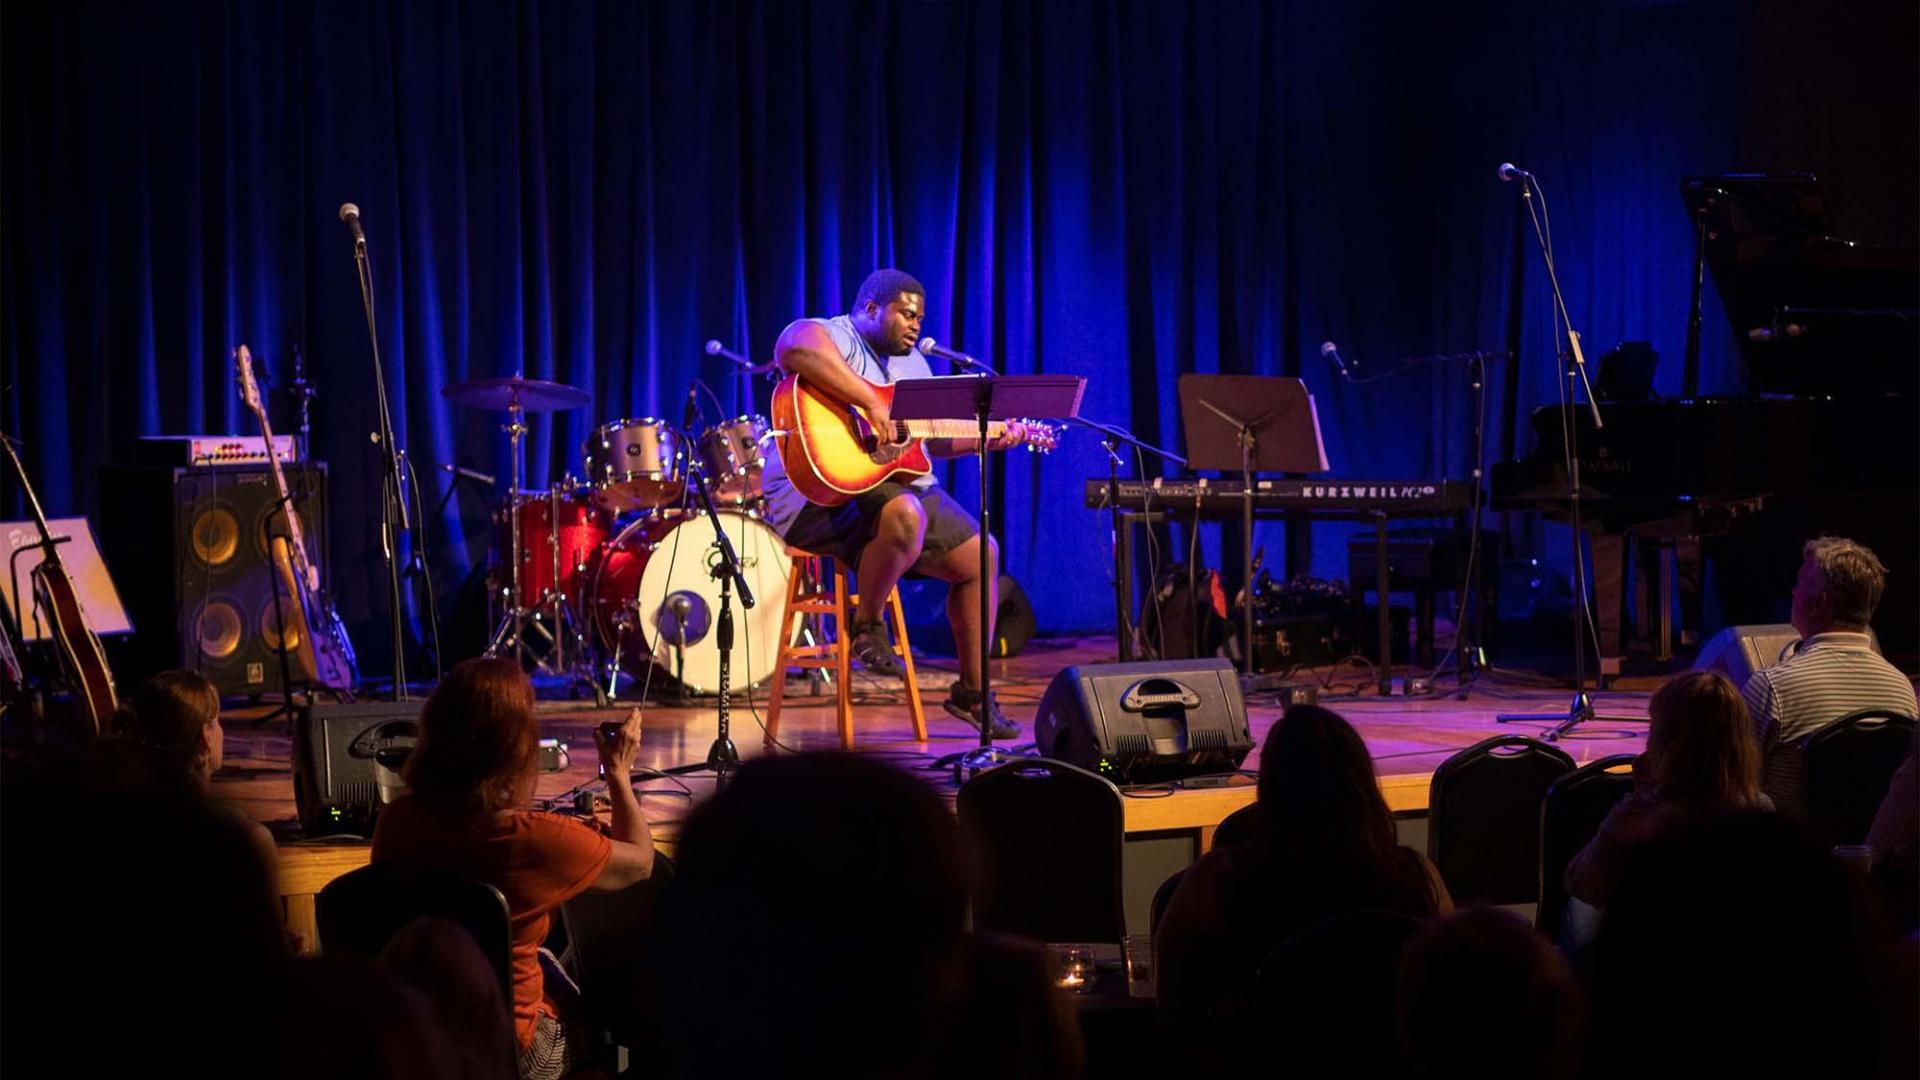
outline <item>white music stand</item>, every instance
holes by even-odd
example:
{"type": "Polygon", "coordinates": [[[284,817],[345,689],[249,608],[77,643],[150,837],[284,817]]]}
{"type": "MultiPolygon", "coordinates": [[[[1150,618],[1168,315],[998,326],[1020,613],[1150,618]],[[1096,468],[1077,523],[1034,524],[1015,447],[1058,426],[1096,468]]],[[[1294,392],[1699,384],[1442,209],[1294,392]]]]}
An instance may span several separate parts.
{"type": "MultiPolygon", "coordinates": [[[[61,560],[74,584],[80,605],[93,632],[102,637],[130,634],[134,629],[102,558],[88,521],[83,517],[49,519],[48,529],[61,545],[61,560]]],[[[15,628],[23,642],[46,640],[48,636],[32,612],[33,602],[17,594],[16,583],[31,581],[32,572],[44,561],[44,548],[37,546],[42,538],[34,521],[0,522],[0,542],[10,558],[6,572],[0,574],[0,598],[9,617],[17,616],[15,628]]]]}

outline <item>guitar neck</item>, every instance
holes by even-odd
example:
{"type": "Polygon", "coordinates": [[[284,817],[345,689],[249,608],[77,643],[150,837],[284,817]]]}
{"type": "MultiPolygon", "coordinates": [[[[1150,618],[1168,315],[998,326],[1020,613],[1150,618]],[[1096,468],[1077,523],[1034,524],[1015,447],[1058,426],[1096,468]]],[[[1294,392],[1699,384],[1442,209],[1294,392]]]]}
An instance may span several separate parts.
{"type": "MultiPolygon", "coordinates": [[[[953,419],[894,421],[897,431],[905,438],[965,439],[979,437],[979,428],[977,420],[953,419]]],[[[987,428],[989,438],[1002,437],[1008,428],[1005,421],[989,421],[987,428]]]]}
{"type": "Polygon", "coordinates": [[[284,512],[290,550],[289,555],[297,566],[304,568],[306,560],[306,548],[298,514],[294,512],[287,484],[278,454],[271,452],[274,445],[274,434],[262,400],[256,395],[251,407],[269,451],[268,462],[280,506],[284,512]]]}
{"type": "Polygon", "coordinates": [[[4,444],[15,472],[19,479],[37,528],[45,547],[45,558],[57,563],[58,555],[44,510],[37,497],[37,492],[29,481],[24,465],[14,448],[11,440],[0,433],[0,444],[4,444]]]}

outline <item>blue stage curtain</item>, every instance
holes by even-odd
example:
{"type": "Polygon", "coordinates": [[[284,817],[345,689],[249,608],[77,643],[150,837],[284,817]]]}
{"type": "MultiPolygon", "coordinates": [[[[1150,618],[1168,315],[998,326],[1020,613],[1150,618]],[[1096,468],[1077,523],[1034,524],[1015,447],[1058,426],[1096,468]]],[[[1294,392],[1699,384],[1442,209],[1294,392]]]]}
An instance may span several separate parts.
{"type": "MultiPolygon", "coordinates": [[[[229,349],[247,341],[282,388],[298,346],[318,382],[313,450],[333,465],[334,588],[371,668],[385,660],[371,362],[340,203],[359,204],[368,234],[395,427],[435,502],[450,462],[508,473],[500,416],[452,407],[440,390],[463,378],[521,373],[587,387],[591,407],[533,418],[526,463],[533,487],[579,467],[579,444],[596,424],[627,416],[679,417],[690,378],[710,383],[729,413],[765,411],[768,389],[701,353],[710,337],[762,360],[790,318],[846,311],[857,282],[878,264],[908,268],[930,287],[927,333],[1017,372],[1072,372],[1090,378],[1083,411],[1177,450],[1183,442],[1174,385],[1182,371],[1299,374],[1314,391],[1336,475],[1435,479],[1469,474],[1470,399],[1461,370],[1429,366],[1362,387],[1341,382],[1317,354],[1324,339],[1373,370],[1391,357],[1504,346],[1518,192],[1493,177],[1502,159],[1533,169],[1547,186],[1566,296],[1594,357],[1619,340],[1650,339],[1663,356],[1658,390],[1678,393],[1692,244],[1676,181],[1689,172],[1865,165],[1880,127],[1905,131],[1881,188],[1912,193],[1911,79],[1879,113],[1864,93],[1815,89],[1766,115],[1791,5],[1635,0],[1456,6],[1398,0],[1170,3],[1124,0],[575,2],[314,0],[268,3],[15,0],[4,8],[3,411],[53,512],[99,514],[95,476],[146,433],[252,430],[231,387],[229,349]],[[1867,119],[1806,115],[1806,100],[1858,103],[1867,119]]],[[[1105,520],[1081,507],[1081,483],[1107,467],[1099,445],[1075,435],[1051,458],[1011,455],[1004,464],[1003,549],[1050,630],[1105,628],[1111,618],[1105,520]]],[[[1838,72],[1899,50],[1910,16],[1893,5],[1819,16],[1823,34],[1796,40],[1838,72]]],[[[1557,395],[1545,278],[1528,240],[1519,411],[1557,395]]],[[[486,558],[481,501],[468,492],[435,521],[432,561],[449,590],[486,558]]],[[[1703,387],[1738,390],[1738,359],[1709,288],[1703,387]]],[[[1312,550],[1318,573],[1344,574],[1343,529],[1319,527],[1312,550]]],[[[1503,378],[1496,372],[1488,455],[1500,447],[1503,378]]],[[[971,505],[972,466],[958,463],[945,476],[971,505]]],[[[1277,523],[1256,539],[1276,563],[1283,540],[1277,523]]],[[[1206,558],[1238,560],[1209,535],[1206,558]]],[[[1563,562],[1565,540],[1534,537],[1563,562]]]]}

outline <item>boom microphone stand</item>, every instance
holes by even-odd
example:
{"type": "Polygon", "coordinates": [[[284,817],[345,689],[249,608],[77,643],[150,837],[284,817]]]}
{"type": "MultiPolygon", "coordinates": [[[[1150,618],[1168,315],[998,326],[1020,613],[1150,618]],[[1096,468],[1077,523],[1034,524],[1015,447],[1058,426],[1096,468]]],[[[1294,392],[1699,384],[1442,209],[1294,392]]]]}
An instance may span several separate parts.
{"type": "Polygon", "coordinates": [[[398,548],[410,528],[403,484],[401,456],[394,434],[377,334],[372,274],[357,205],[345,202],[338,213],[354,237],[354,255],[369,337],[373,372],[373,384],[378,427],[372,436],[381,449],[383,461],[381,520],[381,545],[388,576],[394,701],[409,701],[406,672],[404,599],[398,548]]]}
{"type": "Polygon", "coordinates": [[[1129,582],[1123,577],[1131,572],[1130,560],[1123,558],[1123,528],[1118,494],[1119,470],[1122,464],[1118,448],[1124,444],[1155,455],[1184,469],[1187,465],[1186,458],[1144,442],[1119,428],[1076,416],[1068,421],[1099,433],[1109,461],[1106,495],[1111,521],[1116,620],[1117,658],[1121,663],[1133,660],[1129,606],[1126,598],[1130,595],[1129,582]]]}
{"type": "MultiPolygon", "coordinates": [[[[1582,723],[1597,719],[1631,723],[1631,717],[1599,717],[1586,688],[1585,660],[1587,645],[1592,629],[1582,548],[1580,458],[1577,443],[1577,423],[1566,424],[1567,465],[1573,564],[1572,588],[1575,601],[1573,665],[1574,696],[1567,711],[1561,714],[1501,714],[1496,722],[1559,722],[1546,736],[1547,741],[1558,741],[1582,723]]],[[[1574,328],[1557,275],[1551,246],[1532,201],[1538,189],[1533,174],[1504,163],[1498,171],[1502,180],[1520,180],[1521,194],[1546,268],[1559,321],[1565,326],[1569,346],[1563,373],[1565,402],[1577,402],[1582,389],[1596,432],[1604,426],[1588,376],[1578,332],[1574,328]]]]}
{"type": "Polygon", "coordinates": [[[737,587],[743,608],[752,609],[757,602],[741,571],[741,564],[711,500],[704,468],[695,455],[689,455],[689,472],[693,480],[700,510],[713,526],[715,537],[710,558],[710,575],[720,582],[719,606],[715,625],[718,665],[717,733],[705,765],[716,774],[716,789],[723,788],[740,762],[738,751],[730,737],[730,656],[735,635],[731,604],[732,592],[737,587]]]}

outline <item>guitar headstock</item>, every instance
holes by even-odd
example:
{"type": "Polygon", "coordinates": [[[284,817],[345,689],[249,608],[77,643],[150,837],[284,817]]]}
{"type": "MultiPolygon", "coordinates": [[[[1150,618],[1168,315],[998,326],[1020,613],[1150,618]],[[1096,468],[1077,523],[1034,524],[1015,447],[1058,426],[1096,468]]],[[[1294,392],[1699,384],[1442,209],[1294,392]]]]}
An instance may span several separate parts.
{"type": "Polygon", "coordinates": [[[1057,425],[1035,420],[1025,420],[1024,423],[1027,435],[1024,445],[1033,452],[1042,453],[1050,452],[1058,446],[1062,429],[1057,425]]]}
{"type": "Polygon", "coordinates": [[[242,400],[249,409],[257,411],[261,408],[261,400],[257,384],[253,373],[251,356],[248,346],[243,343],[235,349],[236,379],[242,400]]]}

